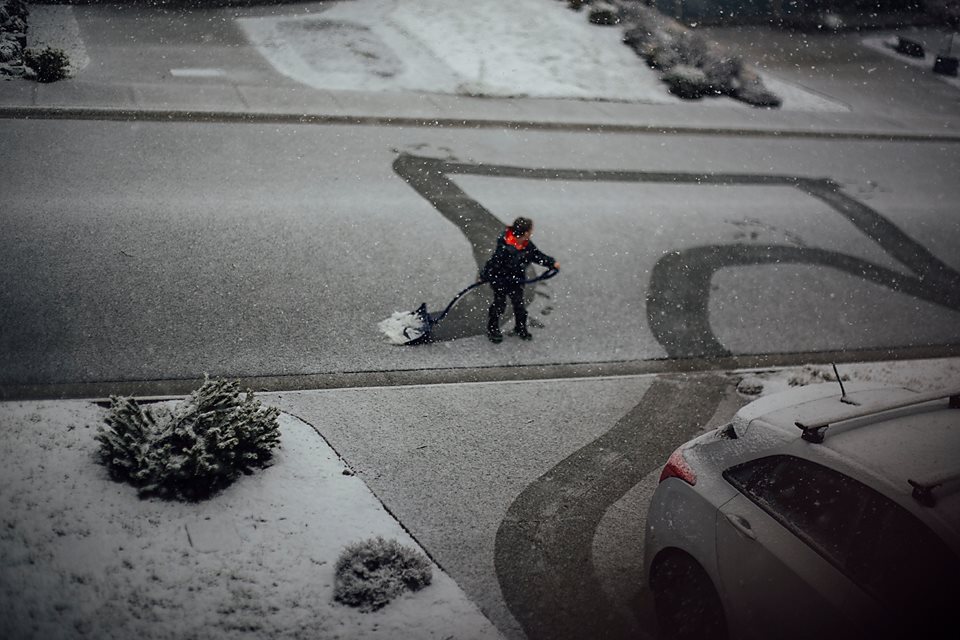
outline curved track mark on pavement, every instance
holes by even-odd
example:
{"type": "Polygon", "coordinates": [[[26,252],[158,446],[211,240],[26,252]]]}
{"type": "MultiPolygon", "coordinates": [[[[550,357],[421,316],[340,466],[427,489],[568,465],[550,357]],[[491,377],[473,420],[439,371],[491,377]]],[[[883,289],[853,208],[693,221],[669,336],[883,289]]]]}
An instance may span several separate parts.
{"type": "Polygon", "coordinates": [[[724,394],[728,380],[716,374],[693,376],[658,376],[639,403],[607,433],[572,454],[526,488],[511,505],[496,535],[495,564],[504,599],[530,640],[600,638],[613,639],[642,637],[644,633],[632,616],[626,616],[607,600],[594,570],[591,552],[596,529],[608,509],[668,457],[674,448],[696,434],[714,414],[724,394]]]}
{"type": "MultiPolygon", "coordinates": [[[[772,264],[803,264],[830,268],[955,311],[960,311],[960,273],[948,266],[879,213],[841,192],[840,187],[831,181],[780,177],[773,183],[795,187],[827,204],[916,275],[907,275],[843,253],[821,249],[779,245],[761,246],[734,244],[696,247],[665,255],[656,264],[652,271],[647,300],[648,321],[654,336],[672,358],[695,357],[722,357],[732,355],[716,338],[709,321],[710,282],[713,275],[723,268],[772,264]]],[[[731,184],[770,184],[772,179],[747,181],[745,176],[727,176],[731,184]]],[[[723,180],[725,176],[714,176],[715,180],[723,180]]]]}

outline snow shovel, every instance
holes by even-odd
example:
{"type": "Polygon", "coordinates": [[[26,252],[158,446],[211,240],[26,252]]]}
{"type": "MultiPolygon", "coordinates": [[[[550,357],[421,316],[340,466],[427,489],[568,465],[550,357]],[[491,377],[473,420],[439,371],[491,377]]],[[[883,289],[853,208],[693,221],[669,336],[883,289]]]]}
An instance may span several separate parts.
{"type": "MultiPolygon", "coordinates": [[[[432,342],[432,329],[443,320],[457,301],[470,291],[486,283],[485,281],[478,281],[458,292],[442,312],[436,315],[430,314],[427,309],[426,303],[422,303],[416,310],[408,312],[395,312],[391,317],[379,322],[378,327],[392,343],[404,345],[417,345],[432,342]]],[[[539,276],[524,281],[525,285],[552,278],[558,273],[557,269],[550,268],[539,276]]]]}

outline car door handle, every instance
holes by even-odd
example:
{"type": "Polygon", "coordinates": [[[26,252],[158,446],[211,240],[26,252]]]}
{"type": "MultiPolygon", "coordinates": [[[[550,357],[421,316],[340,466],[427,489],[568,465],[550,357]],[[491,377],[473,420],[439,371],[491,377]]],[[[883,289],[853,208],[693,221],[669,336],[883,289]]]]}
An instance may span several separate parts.
{"type": "Polygon", "coordinates": [[[752,529],[750,523],[744,518],[736,514],[726,513],[728,514],[724,514],[727,520],[743,535],[752,540],[756,540],[756,534],[752,529]]]}

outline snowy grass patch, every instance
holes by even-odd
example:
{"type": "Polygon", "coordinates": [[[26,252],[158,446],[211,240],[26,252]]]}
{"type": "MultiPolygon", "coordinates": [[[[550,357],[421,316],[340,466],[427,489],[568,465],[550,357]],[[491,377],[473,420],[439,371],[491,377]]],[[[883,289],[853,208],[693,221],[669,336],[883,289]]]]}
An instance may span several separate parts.
{"type": "Polygon", "coordinates": [[[619,29],[605,29],[590,24],[583,15],[565,10],[552,0],[474,0],[466,4],[435,0],[400,3],[383,0],[357,0],[336,4],[318,15],[243,18],[238,21],[252,43],[280,72],[313,88],[370,91],[416,91],[477,96],[598,99],[666,103],[677,102],[663,90],[657,75],[621,43],[619,29]]]}
{"type": "Polygon", "coordinates": [[[366,613],[334,602],[334,565],[341,550],[354,541],[380,536],[419,550],[419,546],[387,512],[358,476],[343,474],[348,469],[310,425],[283,413],[278,418],[282,441],[269,468],[232,485],[204,502],[189,503],[139,498],[135,488],[111,480],[106,469],[96,463],[95,428],[107,411],[89,402],[0,402],[0,555],[0,638],[204,638],[215,640],[241,638],[349,638],[357,640],[407,638],[498,638],[502,637],[447,575],[433,565],[433,584],[416,594],[405,593],[377,612],[366,613]]]}

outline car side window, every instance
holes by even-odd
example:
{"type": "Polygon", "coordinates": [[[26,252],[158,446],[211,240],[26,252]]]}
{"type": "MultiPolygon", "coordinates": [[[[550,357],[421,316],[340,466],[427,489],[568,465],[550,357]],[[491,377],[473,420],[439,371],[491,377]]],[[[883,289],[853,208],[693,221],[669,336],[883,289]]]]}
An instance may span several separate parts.
{"type": "Polygon", "coordinates": [[[777,455],[763,458],[732,467],[723,474],[727,480],[866,591],[882,602],[895,604],[912,616],[932,609],[950,589],[945,589],[960,564],[945,542],[910,512],[874,489],[837,471],[811,461],[787,455],[777,455]]]}
{"type": "Polygon", "coordinates": [[[864,497],[856,481],[820,465],[792,456],[772,456],[733,467],[724,474],[728,481],[827,559],[842,569],[846,563],[846,554],[851,538],[860,534],[859,515],[864,508],[864,497]]]}

